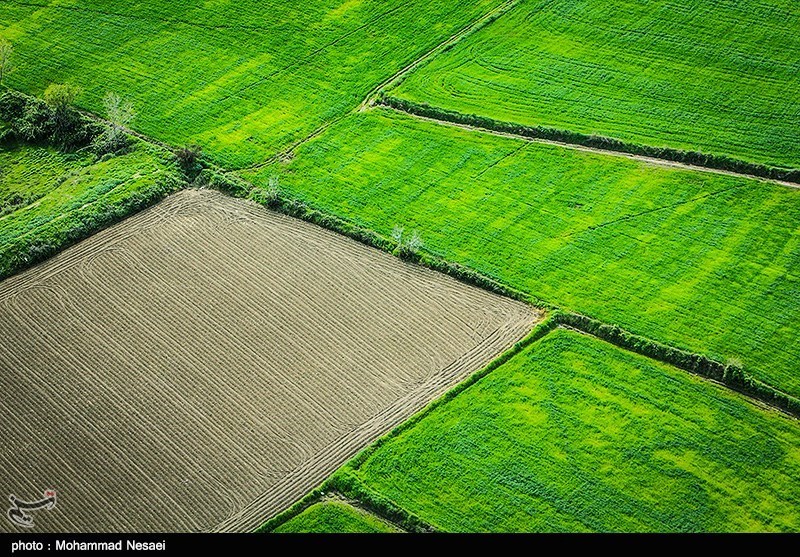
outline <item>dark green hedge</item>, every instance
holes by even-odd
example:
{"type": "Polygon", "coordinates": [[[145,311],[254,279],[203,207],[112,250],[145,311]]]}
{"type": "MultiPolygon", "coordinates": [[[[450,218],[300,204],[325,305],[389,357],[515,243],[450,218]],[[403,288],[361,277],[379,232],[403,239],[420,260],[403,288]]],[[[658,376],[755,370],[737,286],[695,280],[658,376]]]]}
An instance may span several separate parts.
{"type": "Polygon", "coordinates": [[[800,183],[800,169],[779,168],[740,160],[728,156],[708,154],[695,151],[687,151],[665,147],[657,147],[627,142],[603,136],[585,134],[567,130],[537,126],[533,127],[496,120],[488,117],[462,113],[432,106],[425,103],[417,103],[384,95],[378,99],[378,103],[410,114],[529,138],[543,139],[660,159],[766,178],[800,183]]]}
{"type": "Polygon", "coordinates": [[[706,356],[679,349],[633,334],[615,325],[610,325],[589,317],[569,312],[556,312],[555,319],[561,324],[600,338],[615,345],[722,383],[732,389],[785,411],[800,418],[800,400],[754,378],[738,365],[721,363],[706,356]]]}
{"type": "Polygon", "coordinates": [[[353,471],[346,468],[334,474],[326,483],[326,487],[337,490],[348,498],[356,500],[367,510],[397,525],[408,532],[419,533],[436,532],[435,528],[412,513],[395,504],[394,502],[380,494],[366,487],[356,476],[353,471]]]}
{"type": "Polygon", "coordinates": [[[459,264],[450,262],[425,252],[407,253],[399,253],[398,243],[371,230],[329,213],[316,209],[304,202],[282,194],[270,195],[266,191],[230,174],[225,174],[206,168],[198,176],[195,185],[213,188],[236,197],[247,198],[280,213],[313,223],[380,250],[402,256],[406,260],[448,275],[462,282],[515,299],[545,308],[552,307],[547,303],[501,283],[494,279],[459,264]]]}

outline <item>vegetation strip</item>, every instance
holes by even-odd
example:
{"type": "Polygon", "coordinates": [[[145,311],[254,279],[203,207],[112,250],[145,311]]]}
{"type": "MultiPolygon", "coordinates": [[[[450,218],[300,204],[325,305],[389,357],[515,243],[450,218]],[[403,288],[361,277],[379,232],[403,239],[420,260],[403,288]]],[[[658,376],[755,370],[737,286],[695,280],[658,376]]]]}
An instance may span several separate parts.
{"type": "Polygon", "coordinates": [[[608,137],[585,134],[568,130],[536,126],[535,127],[500,121],[484,116],[464,113],[397,98],[384,94],[377,99],[376,103],[408,114],[436,121],[445,122],[516,137],[523,139],[544,140],[571,145],[577,145],[601,151],[623,153],[686,165],[688,169],[697,168],[721,171],[735,175],[768,179],[778,183],[788,182],[793,187],[800,183],[800,169],[786,169],[748,162],[723,155],[718,155],[632,143],[608,137]]]}
{"type": "Polygon", "coordinates": [[[585,316],[570,312],[555,311],[552,318],[560,325],[565,325],[641,355],[716,381],[738,392],[796,417],[800,417],[800,400],[754,378],[739,365],[731,363],[725,364],[702,355],[675,348],[626,331],[615,325],[610,325],[585,316]]]}
{"type": "Polygon", "coordinates": [[[395,525],[362,508],[358,501],[348,500],[338,494],[329,494],[321,500],[305,510],[299,515],[276,528],[276,533],[374,533],[400,533],[404,531],[395,525]]]}

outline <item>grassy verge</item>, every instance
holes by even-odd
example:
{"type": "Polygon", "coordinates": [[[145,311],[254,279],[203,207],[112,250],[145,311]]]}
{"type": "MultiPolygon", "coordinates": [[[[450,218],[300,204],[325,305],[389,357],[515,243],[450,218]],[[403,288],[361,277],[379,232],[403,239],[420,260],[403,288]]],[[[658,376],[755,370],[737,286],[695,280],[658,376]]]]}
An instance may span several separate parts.
{"type": "Polygon", "coordinates": [[[400,531],[382,520],[362,510],[340,501],[322,501],[311,506],[295,517],[289,520],[274,530],[275,533],[395,533],[400,531]]]}
{"type": "Polygon", "coordinates": [[[0,278],[5,278],[47,258],[98,231],[162,199],[186,185],[172,155],[138,140],[128,154],[96,160],[89,156],[60,154],[48,148],[31,146],[5,146],[0,156],[11,170],[0,176],[0,183],[5,191],[26,198],[29,203],[19,204],[0,218],[0,278]],[[31,162],[36,163],[35,172],[29,172],[31,162]]]}

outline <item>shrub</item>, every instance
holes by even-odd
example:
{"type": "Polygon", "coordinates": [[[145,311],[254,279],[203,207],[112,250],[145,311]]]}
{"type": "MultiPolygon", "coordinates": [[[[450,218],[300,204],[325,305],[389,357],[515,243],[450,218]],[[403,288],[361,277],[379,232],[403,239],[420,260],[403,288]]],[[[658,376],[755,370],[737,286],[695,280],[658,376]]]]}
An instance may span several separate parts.
{"type": "Polygon", "coordinates": [[[202,147],[195,144],[180,147],[175,153],[179,165],[188,180],[193,181],[199,175],[203,168],[201,161],[202,147]]]}
{"type": "Polygon", "coordinates": [[[394,226],[391,236],[396,245],[393,253],[401,258],[409,260],[418,260],[423,243],[417,231],[412,232],[410,235],[405,235],[403,227],[394,226]]]}
{"type": "Polygon", "coordinates": [[[108,123],[102,134],[98,135],[93,144],[94,150],[100,155],[125,151],[129,147],[130,141],[125,129],[132,121],[135,116],[135,112],[131,103],[122,99],[117,93],[109,92],[104,98],[104,106],[108,123]]]}
{"type": "Polygon", "coordinates": [[[72,150],[88,144],[98,132],[97,126],[84,117],[70,105],[77,93],[77,89],[68,86],[52,85],[47,90],[47,102],[13,91],[7,91],[0,96],[0,119],[7,124],[6,140],[13,139],[28,143],[53,145],[63,150],[72,150]]]}

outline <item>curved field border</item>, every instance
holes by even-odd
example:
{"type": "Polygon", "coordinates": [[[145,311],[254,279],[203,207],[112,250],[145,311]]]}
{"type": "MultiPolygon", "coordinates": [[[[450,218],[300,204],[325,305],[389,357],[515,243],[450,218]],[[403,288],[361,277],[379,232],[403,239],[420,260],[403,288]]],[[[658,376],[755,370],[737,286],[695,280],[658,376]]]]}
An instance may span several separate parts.
{"type": "Polygon", "coordinates": [[[381,94],[375,103],[413,116],[440,123],[454,125],[526,140],[542,141],[567,147],[579,147],[599,152],[628,154],[634,158],[648,162],[675,165],[698,171],[707,171],[752,178],[761,178],[784,186],[800,188],[800,169],[785,169],[741,160],[726,156],[633,143],[603,136],[585,134],[568,130],[538,126],[534,127],[496,120],[488,117],[462,113],[429,105],[425,103],[418,103],[381,94]]]}

